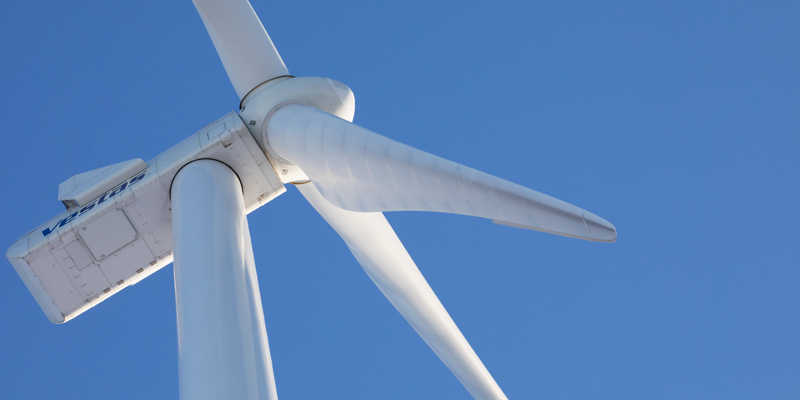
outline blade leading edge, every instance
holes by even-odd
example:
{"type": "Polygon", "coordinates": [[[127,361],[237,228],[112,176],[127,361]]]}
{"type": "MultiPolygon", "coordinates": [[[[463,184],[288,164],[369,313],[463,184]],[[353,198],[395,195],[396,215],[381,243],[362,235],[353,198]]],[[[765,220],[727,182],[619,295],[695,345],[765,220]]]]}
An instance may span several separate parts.
{"type": "Polygon", "coordinates": [[[251,298],[248,303],[255,306],[249,309],[251,319],[258,322],[252,326],[254,327],[252,334],[255,339],[255,371],[257,375],[258,392],[261,398],[265,400],[278,400],[276,385],[266,329],[262,331],[257,328],[266,326],[262,302],[258,285],[258,280],[247,215],[244,220],[245,247],[244,252],[245,259],[246,277],[245,285],[249,286],[247,293],[251,298]]]}
{"type": "Polygon", "coordinates": [[[382,213],[376,212],[366,213],[352,212],[335,207],[324,198],[313,184],[296,185],[301,193],[342,238],[364,270],[384,295],[451,371],[475,399],[486,400],[508,399],[473,350],[426,281],[382,213]]]}

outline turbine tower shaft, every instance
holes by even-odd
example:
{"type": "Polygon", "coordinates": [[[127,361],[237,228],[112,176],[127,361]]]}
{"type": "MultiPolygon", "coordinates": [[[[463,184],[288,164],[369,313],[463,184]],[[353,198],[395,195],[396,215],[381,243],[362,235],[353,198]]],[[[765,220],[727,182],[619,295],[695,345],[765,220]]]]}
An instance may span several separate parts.
{"type": "Polygon", "coordinates": [[[176,176],[171,189],[174,249],[174,265],[178,330],[179,366],[179,391],[181,400],[263,399],[277,400],[277,396],[251,243],[240,182],[233,170],[221,162],[210,160],[200,160],[186,165],[176,176]]]}

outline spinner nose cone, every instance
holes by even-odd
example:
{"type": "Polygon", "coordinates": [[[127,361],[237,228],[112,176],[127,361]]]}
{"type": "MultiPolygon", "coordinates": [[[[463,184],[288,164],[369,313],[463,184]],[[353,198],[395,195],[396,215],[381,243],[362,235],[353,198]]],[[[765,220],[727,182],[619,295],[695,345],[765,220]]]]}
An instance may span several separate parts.
{"type": "Polygon", "coordinates": [[[585,224],[592,234],[594,240],[606,242],[615,242],[617,238],[617,232],[615,227],[610,223],[597,215],[587,212],[582,215],[585,224]]]}
{"type": "Polygon", "coordinates": [[[353,120],[355,109],[355,98],[351,89],[346,85],[338,81],[332,79],[326,78],[328,83],[338,99],[340,103],[339,107],[335,110],[334,114],[350,122],[353,120]]]}

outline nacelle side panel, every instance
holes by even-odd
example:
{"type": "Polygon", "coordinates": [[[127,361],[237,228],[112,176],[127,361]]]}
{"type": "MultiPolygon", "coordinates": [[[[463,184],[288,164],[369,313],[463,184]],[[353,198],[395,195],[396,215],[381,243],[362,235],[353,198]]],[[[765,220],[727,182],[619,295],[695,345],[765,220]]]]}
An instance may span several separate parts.
{"type": "Polygon", "coordinates": [[[284,186],[261,149],[237,114],[232,112],[201,130],[147,163],[147,169],[121,182],[84,205],[68,209],[18,240],[7,252],[7,257],[51,322],[60,323],[68,321],[126,287],[134,284],[172,262],[172,229],[169,192],[173,177],[185,165],[197,159],[212,159],[225,163],[234,170],[241,180],[246,212],[251,212],[284,192],[284,186]]]}

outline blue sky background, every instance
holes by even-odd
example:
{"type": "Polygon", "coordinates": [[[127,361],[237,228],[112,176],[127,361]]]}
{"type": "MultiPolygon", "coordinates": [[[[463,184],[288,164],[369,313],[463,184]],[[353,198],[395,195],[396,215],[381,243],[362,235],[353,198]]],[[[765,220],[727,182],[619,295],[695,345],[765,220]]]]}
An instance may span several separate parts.
{"type": "MultiPolygon", "coordinates": [[[[427,213],[390,213],[387,217],[435,291],[506,394],[514,399],[800,399],[800,276],[798,216],[800,157],[800,4],[787,1],[653,1],[645,2],[415,1],[253,2],[255,7],[291,73],[298,76],[325,76],[345,82],[356,93],[356,123],[410,145],[547,193],[593,212],[614,223],[620,234],[616,244],[598,244],[495,225],[477,218],[427,213]]],[[[189,0],[122,2],[94,1],[0,2],[0,119],[3,125],[0,172],[5,213],[0,240],[4,247],[62,210],[57,198],[57,184],[74,174],[133,158],[150,159],[238,106],[238,99],[189,0]]],[[[279,394],[282,399],[353,399],[468,398],[467,392],[370,282],[342,242],[292,187],[287,193],[249,216],[279,394]]],[[[172,267],[167,267],[64,325],[51,326],[7,260],[0,272],[0,397],[7,399],[177,399],[177,351],[172,267]]]]}

